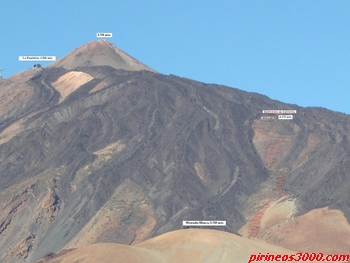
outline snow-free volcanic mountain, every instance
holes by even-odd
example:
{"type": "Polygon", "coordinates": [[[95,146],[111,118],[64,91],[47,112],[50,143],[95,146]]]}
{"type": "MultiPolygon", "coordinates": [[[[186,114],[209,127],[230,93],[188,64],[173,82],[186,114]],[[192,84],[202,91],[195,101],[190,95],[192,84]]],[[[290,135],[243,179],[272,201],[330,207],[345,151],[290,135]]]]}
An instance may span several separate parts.
{"type": "Polygon", "coordinates": [[[69,54],[49,65],[48,68],[57,68],[61,67],[65,69],[70,70],[74,69],[78,67],[103,66],[110,66],[116,69],[122,69],[131,71],[146,70],[150,71],[155,72],[154,70],[138,61],[127,54],[109,42],[105,40],[101,40],[97,41],[93,41],[87,44],[75,49],[69,54]]]}
{"type": "MultiPolygon", "coordinates": [[[[13,263],[34,262],[48,254],[83,251],[99,248],[105,243],[129,244],[125,251],[139,251],[142,244],[153,244],[151,238],[167,235],[170,231],[184,229],[182,222],[188,220],[226,220],[226,226],[191,227],[193,232],[200,228],[212,229],[234,234],[238,243],[249,238],[253,243],[243,243],[248,246],[259,240],[293,251],[315,252],[342,254],[350,252],[350,159],[350,116],[320,108],[305,108],[272,100],[265,96],[219,85],[211,85],[171,75],[163,75],[137,61],[106,41],[94,41],[75,50],[46,68],[30,69],[0,81],[0,262],[13,263]],[[262,112],[266,109],[296,109],[293,120],[261,120],[262,112]]],[[[179,234],[172,235],[192,249],[191,240],[179,234]]],[[[218,249],[231,253],[230,247],[219,242],[218,249]]]]}

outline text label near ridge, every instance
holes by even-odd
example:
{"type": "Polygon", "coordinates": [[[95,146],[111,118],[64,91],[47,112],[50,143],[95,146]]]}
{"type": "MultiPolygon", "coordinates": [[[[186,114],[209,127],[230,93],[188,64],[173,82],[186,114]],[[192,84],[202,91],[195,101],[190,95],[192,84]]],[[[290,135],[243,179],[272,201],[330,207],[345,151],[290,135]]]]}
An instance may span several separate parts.
{"type": "Polygon", "coordinates": [[[206,220],[202,220],[196,221],[186,220],[188,221],[183,221],[183,226],[226,226],[226,221],[210,220],[211,221],[206,220]]]}
{"type": "Polygon", "coordinates": [[[262,110],[262,113],[278,114],[295,114],[298,112],[295,110],[262,110]]]}
{"type": "Polygon", "coordinates": [[[112,35],[114,34],[110,33],[96,33],[96,37],[101,38],[101,37],[104,38],[108,38],[106,37],[111,38],[112,38],[112,35]]]}
{"type": "Polygon", "coordinates": [[[56,56],[19,56],[19,61],[56,61],[56,56]]]}

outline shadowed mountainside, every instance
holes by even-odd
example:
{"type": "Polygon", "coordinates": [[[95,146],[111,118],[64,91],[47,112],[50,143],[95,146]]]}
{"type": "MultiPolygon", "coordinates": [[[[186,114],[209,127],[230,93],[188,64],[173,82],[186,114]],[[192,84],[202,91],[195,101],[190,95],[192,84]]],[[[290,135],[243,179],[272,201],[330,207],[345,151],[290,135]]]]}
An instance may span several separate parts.
{"type": "MultiPolygon", "coordinates": [[[[110,66],[75,64],[76,51],[82,52],[78,61],[85,61],[96,54],[103,58],[109,56],[111,44],[99,41],[88,44],[83,51],[78,49],[47,68],[25,71],[0,82],[0,100],[4,106],[0,108],[0,256],[4,262],[33,262],[48,253],[95,243],[108,242],[135,244],[172,230],[182,229],[182,220],[226,220],[227,226],[215,228],[250,237],[249,221],[261,206],[260,201],[276,198],[274,182],[276,175],[266,167],[266,155],[274,150],[266,146],[274,142],[272,135],[284,137],[272,168],[286,173],[286,181],[282,188],[286,196],[272,204],[262,220],[257,238],[294,250],[304,250],[300,239],[312,244],[307,250],[318,251],[321,240],[315,240],[314,234],[291,238],[287,232],[282,235],[276,229],[287,226],[290,231],[302,231],[303,224],[296,224],[296,219],[310,222],[309,212],[328,207],[337,213],[334,223],[327,225],[329,231],[334,232],[343,241],[323,244],[330,251],[343,251],[350,247],[349,228],[350,213],[349,154],[350,116],[318,108],[304,108],[275,101],[265,96],[217,85],[210,85],[170,75],[166,76],[138,66],[122,69],[110,66]],[[262,109],[294,109],[298,112],[292,121],[257,122],[256,128],[272,136],[265,136],[252,128],[262,109]],[[341,229],[336,225],[342,221],[341,229]]],[[[326,225],[308,224],[313,233],[326,225]]]]}

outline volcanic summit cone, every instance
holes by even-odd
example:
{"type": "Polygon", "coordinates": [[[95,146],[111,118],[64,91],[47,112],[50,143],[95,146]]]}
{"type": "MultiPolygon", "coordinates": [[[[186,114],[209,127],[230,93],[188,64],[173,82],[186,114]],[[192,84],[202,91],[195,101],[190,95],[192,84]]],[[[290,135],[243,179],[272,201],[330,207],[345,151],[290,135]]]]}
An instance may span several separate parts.
{"type": "Polygon", "coordinates": [[[101,66],[110,66],[116,69],[122,69],[132,71],[146,70],[150,71],[155,72],[153,69],[143,64],[130,56],[123,51],[118,48],[111,43],[104,40],[100,40],[96,41],[93,41],[78,48],[77,48],[67,55],[53,63],[48,66],[52,68],[57,68],[61,67],[70,70],[74,69],[78,67],[101,66]]]}

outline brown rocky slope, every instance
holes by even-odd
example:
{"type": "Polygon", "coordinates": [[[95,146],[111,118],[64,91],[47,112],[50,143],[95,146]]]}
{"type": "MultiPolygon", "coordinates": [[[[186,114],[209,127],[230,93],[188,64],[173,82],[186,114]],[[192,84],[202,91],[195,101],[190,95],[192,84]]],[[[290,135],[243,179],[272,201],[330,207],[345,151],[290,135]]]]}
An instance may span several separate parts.
{"type": "Polygon", "coordinates": [[[315,209],[330,209],[337,216],[331,216],[335,223],[328,223],[329,231],[334,231],[342,241],[329,240],[333,245],[333,252],[350,248],[350,237],[340,233],[347,233],[350,219],[349,151],[350,119],[348,115],[317,108],[304,108],[275,101],[265,96],[222,86],[206,84],[174,76],[168,76],[133,66],[124,70],[115,65],[102,66],[91,57],[89,66],[85,63],[94,53],[104,58],[114,49],[111,45],[92,42],[79,56],[82,64],[71,64],[77,55],[74,51],[63,60],[47,68],[23,73],[1,81],[0,98],[7,107],[0,107],[0,257],[3,262],[33,262],[48,253],[93,243],[108,242],[134,244],[169,231],[181,229],[183,220],[226,220],[227,225],[218,229],[251,237],[249,225],[253,216],[261,207],[261,201],[276,199],[274,182],[276,174],[266,167],[266,155],[271,153],[267,145],[274,143],[272,135],[284,137],[272,168],[287,174],[283,189],[285,197],[271,204],[260,224],[257,238],[298,251],[298,238],[313,245],[307,249],[318,251],[328,245],[316,239],[314,234],[327,223],[309,224],[315,209]],[[292,121],[258,122],[256,128],[272,136],[263,136],[252,127],[263,109],[296,109],[298,113],[292,121]],[[290,236],[294,229],[306,234],[302,237],[290,236]],[[302,228],[290,228],[305,225],[311,227],[311,232],[302,232],[302,228]],[[290,229],[281,236],[278,228],[290,229]]]}
{"type": "MultiPolygon", "coordinates": [[[[78,262],[85,263],[122,263],[126,262],[131,263],[175,263],[179,262],[186,263],[209,263],[213,262],[228,263],[234,262],[239,263],[247,263],[251,256],[270,253],[272,255],[295,255],[295,252],[263,242],[250,240],[239,236],[215,230],[191,229],[170,232],[151,239],[134,246],[130,246],[108,243],[94,244],[69,251],[63,251],[57,254],[51,254],[36,262],[39,263],[55,263],[53,262],[68,263],[78,262]]],[[[278,261],[269,261],[273,263],[278,261]]]]}

